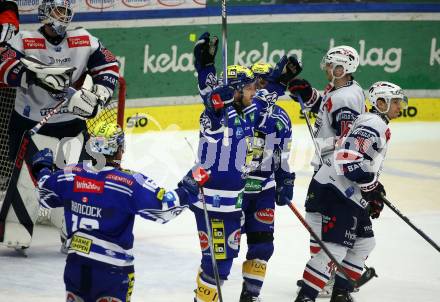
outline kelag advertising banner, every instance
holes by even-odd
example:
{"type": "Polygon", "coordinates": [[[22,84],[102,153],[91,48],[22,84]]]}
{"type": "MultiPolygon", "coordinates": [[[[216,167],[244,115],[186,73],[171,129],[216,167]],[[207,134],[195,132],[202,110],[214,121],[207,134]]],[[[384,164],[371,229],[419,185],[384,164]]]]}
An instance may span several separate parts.
{"type": "MultiPolygon", "coordinates": [[[[228,64],[249,65],[258,61],[264,61],[275,64],[283,54],[296,54],[303,62],[304,70],[301,76],[307,79],[319,89],[323,89],[326,83],[325,78],[319,66],[321,59],[328,49],[334,45],[346,44],[356,48],[360,55],[360,66],[355,78],[365,89],[375,81],[385,80],[397,83],[406,89],[417,90],[440,90],[440,21],[407,21],[317,22],[291,23],[258,23],[257,17],[254,24],[228,24],[228,64]]],[[[90,31],[98,37],[120,58],[128,85],[128,98],[145,98],[198,95],[192,51],[197,36],[207,30],[221,37],[220,26],[216,25],[170,26],[127,28],[96,29],[90,31]]],[[[217,68],[221,69],[221,48],[217,56],[217,68]]]]}

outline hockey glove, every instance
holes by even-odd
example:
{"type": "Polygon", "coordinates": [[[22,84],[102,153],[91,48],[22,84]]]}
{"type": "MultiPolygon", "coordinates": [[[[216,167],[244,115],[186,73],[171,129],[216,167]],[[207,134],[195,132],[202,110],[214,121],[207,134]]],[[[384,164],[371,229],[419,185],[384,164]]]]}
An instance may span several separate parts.
{"type": "Polygon", "coordinates": [[[70,99],[68,105],[68,111],[80,117],[80,118],[87,119],[95,117],[102,105],[110,99],[110,93],[107,88],[101,85],[93,85],[93,81],[91,77],[87,75],[84,81],[82,88],[75,93],[70,99]]]}
{"type": "Polygon", "coordinates": [[[302,63],[298,60],[296,56],[292,55],[288,57],[287,56],[283,56],[276,65],[271,74],[269,75],[268,79],[270,82],[279,83],[285,88],[290,80],[294,79],[302,70],[302,63]]]}
{"type": "Polygon", "coordinates": [[[293,172],[291,173],[280,169],[275,172],[276,192],[275,200],[277,205],[282,206],[286,205],[292,201],[293,197],[293,193],[295,177],[295,173],[293,172]]]}
{"type": "Polygon", "coordinates": [[[384,198],[382,197],[386,196],[386,194],[385,190],[382,184],[378,182],[376,187],[373,189],[369,191],[361,191],[363,199],[365,199],[368,203],[367,209],[371,218],[374,219],[379,218],[380,214],[384,207],[384,198]]]}
{"type": "Polygon", "coordinates": [[[198,195],[199,193],[200,187],[202,187],[209,179],[209,172],[204,169],[205,168],[199,167],[195,167],[187,173],[182,180],[178,183],[178,187],[185,189],[187,192],[193,195],[198,195]]]}
{"type": "Polygon", "coordinates": [[[305,107],[312,108],[316,103],[319,99],[319,92],[314,88],[310,84],[307,80],[303,79],[294,79],[289,82],[287,87],[290,93],[290,96],[294,101],[299,102],[298,95],[302,97],[305,107]]]}
{"type": "Polygon", "coordinates": [[[26,85],[30,85],[34,84],[39,86],[45,90],[51,93],[56,94],[60,92],[66,92],[71,83],[72,74],[76,68],[74,67],[70,67],[50,65],[45,64],[33,57],[24,57],[20,59],[20,61],[26,69],[26,77],[25,81],[26,85]]]}
{"type": "Polygon", "coordinates": [[[17,29],[16,28],[13,24],[5,23],[4,23],[0,25],[0,44],[6,42],[11,39],[14,35],[17,29]]]}
{"type": "Polygon", "coordinates": [[[207,66],[214,65],[214,62],[218,47],[218,36],[214,36],[211,40],[210,38],[210,32],[205,32],[200,36],[198,40],[195,44],[194,51],[195,63],[195,67],[197,71],[207,66]]]}
{"type": "Polygon", "coordinates": [[[206,104],[205,104],[208,109],[213,111],[215,112],[220,110],[232,104],[234,100],[234,95],[235,91],[232,87],[226,86],[219,86],[211,92],[212,93],[208,96],[208,100],[206,104]]]}
{"type": "Polygon", "coordinates": [[[33,155],[32,160],[32,167],[31,172],[34,177],[37,178],[40,171],[46,168],[50,170],[51,171],[53,171],[54,166],[53,159],[53,152],[50,148],[46,148],[44,149],[39,151],[33,155]]]}

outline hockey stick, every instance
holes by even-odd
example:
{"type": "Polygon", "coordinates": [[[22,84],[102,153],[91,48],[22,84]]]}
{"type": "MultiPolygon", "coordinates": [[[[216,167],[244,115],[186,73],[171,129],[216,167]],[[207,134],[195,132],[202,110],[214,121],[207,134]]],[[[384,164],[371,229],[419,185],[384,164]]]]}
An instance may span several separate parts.
{"type": "Polygon", "coordinates": [[[427,235],[420,229],[413,224],[409,219],[409,218],[402,214],[383,194],[383,200],[386,205],[404,221],[412,228],[421,236],[431,245],[439,252],[440,252],[440,247],[427,235]]]}
{"type": "MultiPolygon", "coordinates": [[[[218,295],[219,301],[223,302],[219,272],[216,259],[215,258],[213,238],[211,228],[209,221],[209,217],[205,199],[203,187],[200,187],[201,199],[203,206],[204,218],[207,231],[209,247],[211,256],[211,261],[213,269],[218,295]]],[[[186,141],[193,154],[195,160],[194,161],[196,165],[198,162],[196,154],[189,140],[185,136],[185,141],[186,141]]]]}
{"type": "Polygon", "coordinates": [[[17,219],[32,236],[33,231],[33,223],[24,205],[17,188],[18,179],[20,176],[21,168],[26,160],[29,160],[28,156],[29,156],[28,152],[30,149],[35,150],[36,147],[31,138],[34,135],[56,114],[60,111],[61,107],[67,103],[72,95],[77,91],[73,88],[69,87],[69,89],[63,100],[61,101],[44,116],[42,120],[36,124],[33,128],[24,133],[21,139],[17,154],[15,158],[13,171],[9,181],[2,207],[0,211],[0,242],[4,242],[5,229],[6,225],[6,219],[9,212],[9,209],[12,205],[16,212],[17,219]]]}
{"type": "Polygon", "coordinates": [[[318,145],[315,137],[313,133],[313,131],[309,117],[305,108],[305,106],[302,97],[298,94],[296,94],[296,96],[299,101],[301,108],[301,112],[303,115],[306,121],[307,126],[315,148],[315,153],[319,159],[322,166],[323,163],[323,160],[321,156],[320,149],[318,145]]]}
{"type": "MultiPolygon", "coordinates": [[[[227,74],[227,19],[226,0],[222,0],[222,13],[221,11],[222,17],[222,44],[223,74],[222,81],[223,79],[223,84],[225,87],[228,83],[227,74]]],[[[224,132],[223,141],[222,142],[225,147],[229,146],[229,137],[228,118],[228,113],[225,108],[225,128],[224,132]]]]}
{"type": "MultiPolygon", "coordinates": [[[[296,96],[299,102],[301,107],[301,111],[306,121],[311,138],[315,147],[315,153],[319,159],[320,160],[320,164],[323,165],[323,158],[322,160],[320,149],[315,138],[309,117],[306,110],[303,100],[300,94],[296,94],[296,96]]],[[[365,271],[362,275],[358,282],[359,283],[363,282],[360,286],[364,284],[370,280],[374,277],[378,277],[373,267],[369,267],[364,264],[365,271]]]]}
{"type": "Polygon", "coordinates": [[[355,280],[354,280],[350,277],[348,275],[344,268],[342,266],[328,249],[326,245],[324,243],[313,230],[292,202],[291,202],[287,204],[289,207],[302,224],[307,230],[313,238],[327,255],[334,264],[338,270],[338,271],[342,273],[347,280],[355,287],[358,288],[364,284],[360,284],[355,280]]]}

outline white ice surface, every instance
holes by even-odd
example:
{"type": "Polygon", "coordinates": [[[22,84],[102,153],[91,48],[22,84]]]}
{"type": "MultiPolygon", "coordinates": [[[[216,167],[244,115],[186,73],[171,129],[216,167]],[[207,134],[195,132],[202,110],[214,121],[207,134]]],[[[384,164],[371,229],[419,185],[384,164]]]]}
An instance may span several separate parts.
{"type": "MultiPolygon", "coordinates": [[[[440,254],[391,211],[385,208],[380,218],[373,223],[377,241],[377,246],[366,263],[376,268],[379,277],[366,285],[355,296],[357,302],[440,302],[440,254]]],[[[391,145],[382,179],[390,200],[414,223],[440,245],[440,161],[437,154],[440,149],[440,123],[397,123],[391,125],[392,132],[391,145]]],[[[136,281],[132,302],[192,301],[196,273],[200,259],[199,245],[193,214],[186,210],[181,216],[163,226],[138,218],[135,227],[135,257],[136,281]]],[[[28,258],[20,257],[12,250],[0,246],[0,301],[41,302],[64,301],[63,269],[65,256],[58,252],[60,246],[57,232],[54,228],[39,226],[36,230],[32,247],[27,251],[28,258]]],[[[127,151],[124,163],[125,167],[140,171],[156,179],[159,183],[171,189],[192,165],[193,157],[184,137],[197,147],[197,133],[193,131],[153,133],[142,135],[128,135],[127,151]]],[[[296,280],[300,278],[308,255],[308,234],[288,207],[278,207],[276,214],[275,253],[270,260],[266,279],[261,296],[265,302],[294,301],[296,289],[296,280]]],[[[295,146],[292,161],[298,176],[295,189],[295,203],[303,212],[303,203],[311,172],[308,162],[313,151],[305,126],[294,126],[295,146]]],[[[241,266],[246,250],[246,240],[243,236],[241,254],[234,262],[230,276],[223,288],[224,302],[238,301],[241,288],[241,266]]]]}

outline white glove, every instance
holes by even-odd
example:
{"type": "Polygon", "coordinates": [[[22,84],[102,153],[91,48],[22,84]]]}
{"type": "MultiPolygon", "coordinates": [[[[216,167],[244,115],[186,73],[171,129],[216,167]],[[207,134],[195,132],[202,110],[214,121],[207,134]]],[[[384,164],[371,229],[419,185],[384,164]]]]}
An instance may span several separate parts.
{"type": "Polygon", "coordinates": [[[81,89],[74,93],[70,99],[68,105],[68,111],[84,119],[93,118],[97,114],[100,107],[100,103],[99,96],[93,92],[94,84],[93,86],[93,81],[90,75],[87,75],[84,80],[84,82],[81,89]]]}
{"type": "Polygon", "coordinates": [[[99,84],[94,84],[91,90],[97,96],[99,100],[100,106],[101,104],[104,108],[105,106],[111,98],[113,93],[109,88],[99,84]]]}
{"type": "Polygon", "coordinates": [[[4,23],[0,25],[0,43],[6,42],[12,38],[14,36],[16,29],[15,25],[7,23],[4,23]]]}
{"type": "Polygon", "coordinates": [[[31,84],[35,84],[52,93],[65,92],[70,85],[72,73],[77,68],[64,66],[48,65],[43,63],[33,57],[24,57],[20,59],[21,63],[25,66],[28,72],[26,74],[26,81],[21,81],[31,84]]]}
{"type": "Polygon", "coordinates": [[[70,99],[68,105],[68,111],[84,119],[92,118],[97,115],[99,104],[99,97],[94,93],[84,88],[79,89],[70,99]]]}

